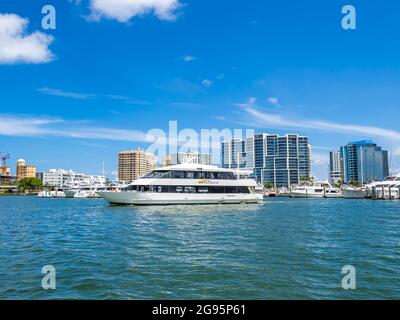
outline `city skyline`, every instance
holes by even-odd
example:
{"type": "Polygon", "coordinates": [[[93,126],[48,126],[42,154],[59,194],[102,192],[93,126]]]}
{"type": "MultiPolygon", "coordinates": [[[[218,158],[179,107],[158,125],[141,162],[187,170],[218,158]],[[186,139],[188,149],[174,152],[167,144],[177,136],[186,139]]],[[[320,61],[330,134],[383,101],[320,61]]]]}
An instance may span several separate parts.
{"type": "Polygon", "coordinates": [[[125,16],[118,10],[118,0],[113,15],[108,7],[96,8],[88,1],[55,1],[51,4],[57,9],[57,25],[55,30],[43,30],[41,26],[43,1],[28,2],[17,0],[0,6],[0,41],[24,46],[20,37],[41,33],[30,38],[35,46],[30,54],[7,57],[0,50],[0,150],[12,154],[9,163],[13,169],[18,158],[27,159],[42,171],[52,168],[63,168],[91,174],[101,174],[103,161],[108,175],[117,170],[117,153],[124,149],[146,148],[145,133],[154,128],[167,129],[169,120],[178,120],[179,128],[208,129],[254,128],[257,133],[308,135],[312,149],[312,174],[319,178],[328,178],[329,152],[352,141],[372,139],[391,154],[390,170],[398,171],[400,167],[400,135],[398,124],[400,94],[397,89],[400,82],[398,55],[400,48],[396,42],[400,32],[396,14],[400,4],[383,4],[376,1],[351,1],[358,13],[357,29],[349,31],[340,29],[342,0],[325,3],[310,0],[294,4],[288,1],[253,1],[253,5],[244,7],[239,4],[225,1],[172,1],[164,11],[155,5],[142,12],[129,11],[125,16]],[[10,33],[6,26],[21,30],[20,34],[10,33]]]}

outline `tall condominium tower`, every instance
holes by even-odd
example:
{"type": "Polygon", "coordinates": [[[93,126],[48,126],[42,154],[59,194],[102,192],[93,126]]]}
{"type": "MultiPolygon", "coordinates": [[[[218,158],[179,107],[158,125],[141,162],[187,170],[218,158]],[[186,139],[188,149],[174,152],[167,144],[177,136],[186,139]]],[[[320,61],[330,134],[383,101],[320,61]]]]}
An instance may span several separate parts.
{"type": "Polygon", "coordinates": [[[331,184],[335,184],[342,180],[342,162],[340,154],[340,151],[333,151],[329,153],[329,176],[330,182],[331,184]]]}
{"type": "Polygon", "coordinates": [[[348,183],[353,182],[358,182],[362,184],[377,180],[382,180],[389,175],[388,152],[384,150],[371,140],[363,140],[361,141],[351,142],[345,146],[341,147],[340,154],[343,165],[342,169],[344,182],[348,183]]]}
{"type": "Polygon", "coordinates": [[[149,172],[155,168],[156,160],[154,155],[146,152],[142,150],[130,150],[126,151],[120,151],[118,159],[118,176],[119,180],[130,182],[137,179],[141,176],[149,172]]]}
{"type": "Polygon", "coordinates": [[[311,149],[308,141],[308,137],[295,134],[282,135],[262,133],[243,139],[237,139],[223,142],[221,152],[222,166],[226,168],[240,168],[253,170],[257,181],[264,184],[271,184],[277,187],[289,187],[293,185],[299,184],[301,179],[310,176],[310,167],[311,149]]]}

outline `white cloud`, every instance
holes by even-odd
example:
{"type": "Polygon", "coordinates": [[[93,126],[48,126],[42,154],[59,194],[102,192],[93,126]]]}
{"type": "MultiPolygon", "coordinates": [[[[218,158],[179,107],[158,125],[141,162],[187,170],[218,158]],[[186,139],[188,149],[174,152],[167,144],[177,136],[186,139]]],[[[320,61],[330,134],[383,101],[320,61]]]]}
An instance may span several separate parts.
{"type": "Polygon", "coordinates": [[[329,156],[326,154],[316,153],[312,152],[311,156],[311,160],[313,165],[328,165],[329,163],[329,156]]]}
{"type": "Polygon", "coordinates": [[[315,120],[295,119],[282,116],[277,114],[273,114],[260,111],[255,104],[255,98],[250,98],[249,102],[244,104],[238,104],[246,113],[249,118],[249,120],[253,126],[261,128],[269,128],[300,129],[308,129],[339,133],[343,133],[362,136],[363,137],[376,137],[391,141],[395,141],[398,143],[400,140],[400,132],[388,129],[376,127],[351,124],[344,124],[326,121],[324,120],[315,120]]]}
{"type": "Polygon", "coordinates": [[[129,97],[121,95],[109,94],[108,94],[104,96],[110,99],[123,101],[128,104],[144,106],[151,105],[152,103],[153,102],[143,100],[139,100],[133,99],[129,97]]]}
{"type": "Polygon", "coordinates": [[[37,89],[38,92],[49,95],[58,96],[76,99],[86,99],[91,98],[97,96],[94,94],[86,94],[71,92],[63,91],[63,90],[45,87],[37,89]]]}
{"type": "Polygon", "coordinates": [[[146,133],[134,130],[119,129],[113,128],[107,128],[91,126],[84,126],[78,122],[69,122],[59,118],[43,117],[18,116],[12,115],[0,115],[0,135],[7,136],[34,137],[63,137],[72,138],[93,139],[123,141],[147,142],[146,133]]]}
{"type": "Polygon", "coordinates": [[[207,87],[210,87],[212,85],[212,81],[208,79],[204,79],[202,82],[203,85],[207,87]]]}
{"type": "Polygon", "coordinates": [[[177,11],[181,6],[180,0],[91,0],[90,4],[91,14],[91,18],[95,20],[100,20],[101,18],[114,19],[120,22],[125,23],[134,17],[151,14],[155,15],[158,19],[163,20],[172,21],[176,19],[177,11]]]}
{"type": "Polygon", "coordinates": [[[53,42],[53,37],[38,31],[29,34],[26,32],[29,20],[14,14],[0,14],[0,64],[32,63],[33,64],[46,63],[53,60],[54,56],[49,49],[49,45],[53,42]]]}
{"type": "Polygon", "coordinates": [[[278,98],[274,97],[270,97],[269,96],[268,101],[271,105],[278,105],[279,101],[278,98]]]}
{"type": "Polygon", "coordinates": [[[182,57],[183,61],[186,62],[190,62],[196,60],[196,57],[190,55],[186,55],[182,57]]]}

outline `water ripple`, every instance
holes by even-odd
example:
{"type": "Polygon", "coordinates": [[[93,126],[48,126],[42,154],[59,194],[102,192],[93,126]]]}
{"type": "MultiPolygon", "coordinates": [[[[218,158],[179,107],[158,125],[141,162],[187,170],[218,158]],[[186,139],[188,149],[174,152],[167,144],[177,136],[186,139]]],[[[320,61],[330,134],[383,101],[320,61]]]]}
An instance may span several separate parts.
{"type": "Polygon", "coordinates": [[[110,207],[103,200],[51,199],[39,199],[31,197],[0,197],[0,298],[7,299],[239,299],[387,299],[400,297],[400,249],[400,202],[328,199],[324,200],[285,199],[271,199],[260,205],[181,206],[149,207],[110,207]],[[42,267],[49,264],[54,265],[57,271],[57,290],[47,292],[41,288],[42,267]],[[341,289],[342,267],[349,264],[357,269],[357,290],[349,291],[341,289]]]}

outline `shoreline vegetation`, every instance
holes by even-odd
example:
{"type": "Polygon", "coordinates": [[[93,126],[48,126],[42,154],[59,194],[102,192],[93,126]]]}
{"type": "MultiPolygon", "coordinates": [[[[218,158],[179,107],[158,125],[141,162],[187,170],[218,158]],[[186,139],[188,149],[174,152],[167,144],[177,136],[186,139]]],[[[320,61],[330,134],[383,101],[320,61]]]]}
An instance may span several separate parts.
{"type": "Polygon", "coordinates": [[[15,184],[9,183],[1,184],[0,187],[1,187],[0,192],[0,196],[8,195],[31,196],[37,195],[40,191],[48,189],[48,187],[43,185],[42,180],[32,177],[28,177],[20,180],[15,184]]]}

